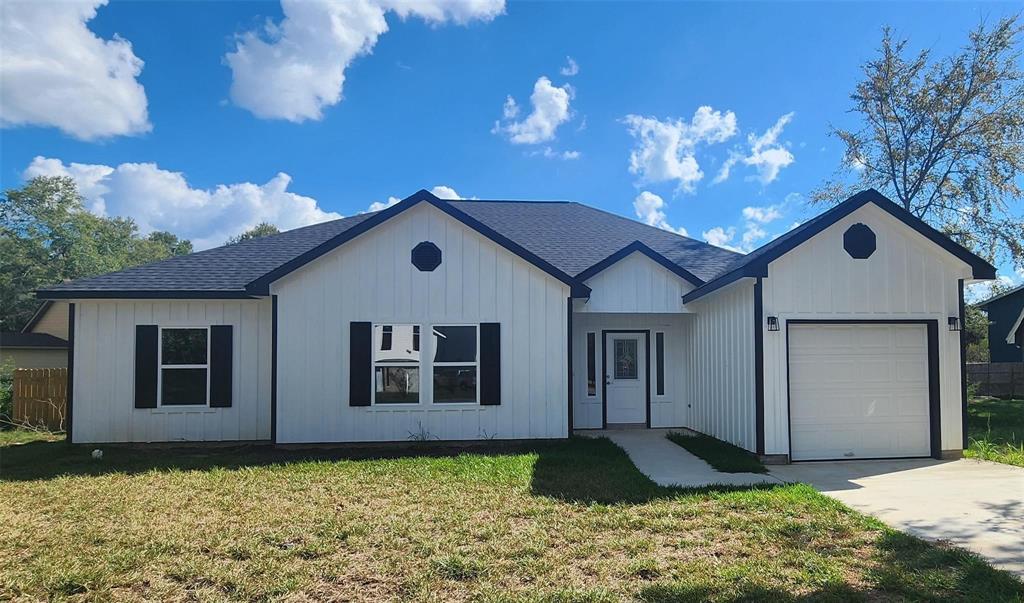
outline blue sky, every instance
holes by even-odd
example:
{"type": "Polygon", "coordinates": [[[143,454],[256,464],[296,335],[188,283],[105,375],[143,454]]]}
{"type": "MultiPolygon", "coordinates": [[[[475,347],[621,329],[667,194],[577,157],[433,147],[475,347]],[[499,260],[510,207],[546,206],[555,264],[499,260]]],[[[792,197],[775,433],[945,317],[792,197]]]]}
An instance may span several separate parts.
{"type": "Polygon", "coordinates": [[[883,25],[891,25],[917,49],[927,47],[942,55],[958,48],[979,20],[1019,11],[1021,5],[956,3],[717,4],[519,3],[479,0],[474,5],[367,0],[341,11],[315,3],[284,7],[276,2],[124,2],[49,5],[4,3],[4,52],[63,61],[74,50],[78,61],[65,69],[6,66],[5,81],[18,81],[20,93],[4,92],[0,184],[9,189],[35,173],[68,173],[78,178],[94,211],[133,216],[144,229],[169,229],[207,247],[263,219],[288,227],[368,210],[422,188],[447,187],[464,197],[575,200],[725,245],[749,250],[813,214],[803,197],[838,167],[843,148],[828,133],[828,124],[853,125],[849,98],[861,66],[877,49],[883,25]],[[10,29],[29,22],[36,37],[10,29]],[[52,45],[38,39],[40,31],[62,41],[52,45]]]}

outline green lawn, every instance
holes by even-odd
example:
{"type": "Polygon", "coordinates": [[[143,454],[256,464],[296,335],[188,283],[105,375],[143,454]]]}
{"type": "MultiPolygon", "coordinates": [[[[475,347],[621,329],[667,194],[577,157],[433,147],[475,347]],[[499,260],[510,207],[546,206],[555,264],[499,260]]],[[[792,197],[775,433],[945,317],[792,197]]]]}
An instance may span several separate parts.
{"type": "Polygon", "coordinates": [[[690,435],[674,432],[670,432],[667,436],[671,441],[686,449],[696,456],[704,460],[718,471],[729,473],[767,473],[768,471],[756,456],[738,447],[709,436],[701,434],[690,435]]]}
{"type": "Polygon", "coordinates": [[[582,438],[559,442],[459,451],[416,447],[389,458],[343,458],[339,452],[300,453],[257,448],[211,451],[106,449],[103,461],[90,459],[91,447],[39,440],[15,446],[9,437],[0,448],[0,599],[161,600],[561,601],[842,600],[1024,600],[1024,584],[964,551],[928,543],[894,531],[802,485],[714,491],[683,491],[659,487],[638,472],[621,450],[607,440],[582,438]]]}
{"type": "Polygon", "coordinates": [[[1024,467],[1024,400],[1003,400],[992,398],[971,399],[968,405],[968,435],[970,443],[969,447],[965,452],[965,456],[999,462],[1024,467]]]}

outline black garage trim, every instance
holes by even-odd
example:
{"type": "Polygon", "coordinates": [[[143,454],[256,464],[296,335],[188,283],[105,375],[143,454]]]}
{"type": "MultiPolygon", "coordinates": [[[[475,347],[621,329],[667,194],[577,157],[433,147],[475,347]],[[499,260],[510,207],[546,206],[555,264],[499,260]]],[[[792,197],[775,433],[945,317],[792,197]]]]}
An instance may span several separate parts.
{"type": "Polygon", "coordinates": [[[754,289],[754,331],[755,393],[755,424],[756,454],[765,455],[765,427],[764,418],[765,414],[764,375],[763,287],[762,278],[758,277],[755,282],[754,289]]]}
{"type": "Polygon", "coordinates": [[[277,410],[278,368],[278,295],[271,295],[272,305],[271,362],[271,407],[270,420],[271,444],[277,444],[277,410]]]}
{"type": "Polygon", "coordinates": [[[650,350],[650,329],[612,329],[601,331],[602,338],[601,349],[602,383],[602,428],[607,430],[607,385],[608,373],[606,347],[607,333],[631,334],[643,333],[645,337],[645,351],[646,357],[645,361],[646,375],[645,385],[646,427],[651,428],[651,373],[650,350]]]}
{"type": "Polygon", "coordinates": [[[76,303],[68,303],[68,345],[66,396],[66,439],[68,443],[74,443],[73,434],[73,426],[74,374],[75,336],[75,319],[76,303]]]}
{"type": "MultiPolygon", "coordinates": [[[[853,324],[909,324],[926,326],[928,343],[929,425],[931,458],[941,460],[941,432],[940,375],[938,339],[938,321],[934,319],[895,319],[887,320],[853,319],[813,320],[795,319],[786,321],[786,369],[788,449],[789,457],[792,461],[792,434],[790,372],[790,352],[789,329],[790,325],[810,325],[817,324],[830,325],[853,324]]],[[[858,457],[850,460],[882,460],[894,457],[858,457]]],[[[895,457],[896,458],[915,458],[913,457],[895,457]]],[[[833,461],[842,459],[827,459],[833,461]]]]}
{"type": "Polygon", "coordinates": [[[958,307],[961,329],[959,333],[960,362],[961,384],[962,416],[962,449],[966,450],[969,446],[968,421],[968,403],[966,345],[965,333],[967,328],[966,325],[966,318],[964,294],[964,279],[958,279],[958,307]]]}
{"type": "Polygon", "coordinates": [[[583,282],[613,265],[634,252],[639,252],[695,286],[703,285],[704,281],[700,279],[685,269],[671,261],[642,242],[637,240],[576,275],[577,280],[583,282]]]}
{"type": "Polygon", "coordinates": [[[568,379],[567,398],[568,402],[567,415],[567,436],[571,437],[573,432],[574,410],[574,387],[573,364],[574,359],[573,352],[573,318],[572,298],[570,295],[567,299],[567,375],[568,379]]]}
{"type": "Polygon", "coordinates": [[[423,202],[428,203],[527,261],[570,287],[572,297],[587,298],[591,290],[578,279],[572,277],[545,260],[471,216],[425,190],[421,190],[391,207],[380,211],[376,214],[286,263],[246,285],[246,292],[251,295],[267,295],[271,283],[382,223],[423,202]]]}
{"type": "Polygon", "coordinates": [[[872,203],[972,267],[974,279],[995,279],[996,270],[990,263],[968,250],[901,207],[874,189],[867,189],[852,196],[825,212],[740,259],[738,267],[714,279],[683,296],[683,302],[688,303],[743,277],[767,276],[767,265],[824,230],[841,219],[868,203],[872,203]]]}

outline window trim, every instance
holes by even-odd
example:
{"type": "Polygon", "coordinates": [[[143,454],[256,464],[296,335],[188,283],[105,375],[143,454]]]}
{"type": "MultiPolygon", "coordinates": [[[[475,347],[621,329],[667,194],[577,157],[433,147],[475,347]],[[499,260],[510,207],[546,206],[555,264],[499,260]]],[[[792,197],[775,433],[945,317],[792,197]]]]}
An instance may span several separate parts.
{"type": "Polygon", "coordinates": [[[667,355],[665,347],[666,335],[665,331],[656,331],[655,335],[654,370],[654,378],[655,382],[654,395],[657,397],[665,397],[667,392],[665,367],[667,355]]]}
{"type": "Polygon", "coordinates": [[[210,408],[210,383],[211,373],[210,369],[211,347],[211,330],[209,325],[172,325],[166,326],[158,325],[157,358],[157,406],[155,410],[164,409],[187,409],[210,408]],[[196,369],[201,368],[206,370],[205,403],[185,404],[163,404],[163,369],[196,369]],[[206,330],[206,364],[187,364],[163,365],[163,336],[165,330],[186,330],[206,330]]]}
{"type": "Polygon", "coordinates": [[[443,323],[430,325],[430,348],[428,356],[429,366],[430,400],[431,406],[437,405],[441,407],[472,407],[481,406],[480,401],[480,323],[443,323]],[[475,400],[458,402],[436,402],[434,395],[434,368],[448,366],[463,367],[473,365],[475,372],[475,400]],[[474,362],[461,361],[457,362],[435,362],[433,358],[435,353],[434,336],[434,330],[439,327],[473,327],[475,331],[475,345],[474,362]]]}
{"type": "Polygon", "coordinates": [[[592,331],[585,332],[585,361],[586,365],[585,380],[585,398],[598,398],[598,381],[597,349],[596,332],[592,331]],[[593,383],[593,389],[591,394],[591,380],[593,383]]]}
{"type": "MultiPolygon", "coordinates": [[[[410,322],[390,321],[392,322],[372,322],[370,342],[371,348],[370,376],[371,390],[371,408],[377,407],[386,408],[407,408],[416,407],[424,404],[423,386],[423,369],[424,363],[422,345],[417,346],[421,349],[413,349],[421,353],[418,362],[413,363],[390,360],[379,361],[375,359],[377,343],[375,337],[376,327],[381,327],[383,341],[384,327],[388,326],[392,327],[391,335],[393,340],[394,326],[415,326],[413,340],[416,341],[416,329],[422,334],[424,327],[422,323],[410,322]],[[417,402],[377,402],[377,395],[376,374],[378,366],[382,367],[417,368],[419,372],[418,397],[417,402]]],[[[393,349],[393,343],[391,348],[382,351],[388,351],[393,349]]]]}

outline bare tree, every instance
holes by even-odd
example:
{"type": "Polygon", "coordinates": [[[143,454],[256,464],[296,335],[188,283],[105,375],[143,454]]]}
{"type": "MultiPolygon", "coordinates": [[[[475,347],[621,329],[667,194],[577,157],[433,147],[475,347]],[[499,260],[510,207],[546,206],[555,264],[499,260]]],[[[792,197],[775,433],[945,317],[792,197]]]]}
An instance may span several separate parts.
{"type": "Polygon", "coordinates": [[[1024,220],[1021,212],[1022,176],[1024,172],[1024,76],[1018,39],[1022,30],[1017,16],[1002,18],[991,30],[983,23],[969,33],[969,43],[955,55],[933,61],[928,49],[910,57],[906,40],[896,39],[891,29],[885,28],[878,57],[863,65],[864,78],[850,97],[854,102],[851,112],[863,117],[861,130],[831,129],[846,145],[843,163],[835,177],[810,195],[814,203],[834,203],[845,198],[852,189],[870,186],[878,189],[913,213],[992,261],[1010,260],[1016,267],[1024,267],[1024,220]]]}

